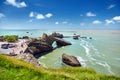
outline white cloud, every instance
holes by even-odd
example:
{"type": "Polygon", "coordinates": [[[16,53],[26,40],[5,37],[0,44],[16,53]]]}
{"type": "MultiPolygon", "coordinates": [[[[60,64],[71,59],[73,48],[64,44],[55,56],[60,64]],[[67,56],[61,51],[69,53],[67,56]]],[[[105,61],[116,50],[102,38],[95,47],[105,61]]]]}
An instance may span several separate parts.
{"type": "Polygon", "coordinates": [[[120,22],[120,16],[117,16],[113,17],[113,20],[119,22],[120,22]]]}
{"type": "Polygon", "coordinates": [[[0,18],[4,17],[6,16],[2,13],[0,13],[0,18]]]}
{"type": "Polygon", "coordinates": [[[55,22],[56,25],[60,23],[59,22],[55,22]]]}
{"type": "Polygon", "coordinates": [[[106,24],[107,25],[111,24],[115,24],[116,23],[112,20],[107,20],[109,19],[105,20],[106,24]]]}
{"type": "Polygon", "coordinates": [[[44,16],[48,18],[49,18],[53,16],[53,14],[49,13],[44,16]]]}
{"type": "MultiPolygon", "coordinates": [[[[39,20],[43,19],[50,18],[53,16],[51,13],[47,13],[46,15],[39,13],[31,11],[29,14],[30,19],[31,18],[35,18],[39,20]]],[[[29,22],[31,22],[30,20],[29,22]]]]}
{"type": "Polygon", "coordinates": [[[5,4],[8,4],[14,6],[18,8],[27,7],[26,3],[24,2],[16,2],[16,0],[6,0],[5,4]]]}
{"type": "Polygon", "coordinates": [[[116,5],[115,4],[111,4],[110,7],[109,5],[107,9],[110,9],[115,7],[116,5]]]}
{"type": "Polygon", "coordinates": [[[80,26],[84,26],[86,24],[84,23],[80,23],[80,26]]]}
{"type": "Polygon", "coordinates": [[[91,17],[95,16],[97,15],[91,12],[88,12],[87,11],[86,16],[91,17]]]}
{"type": "Polygon", "coordinates": [[[34,12],[30,12],[29,17],[34,17],[34,12]]]}
{"type": "Polygon", "coordinates": [[[96,24],[101,24],[102,22],[98,20],[95,20],[91,23],[96,24]]]}
{"type": "Polygon", "coordinates": [[[65,21],[61,23],[66,24],[69,22],[65,21]]]}
{"type": "Polygon", "coordinates": [[[37,14],[36,19],[45,19],[45,16],[42,14],[37,14]]]}

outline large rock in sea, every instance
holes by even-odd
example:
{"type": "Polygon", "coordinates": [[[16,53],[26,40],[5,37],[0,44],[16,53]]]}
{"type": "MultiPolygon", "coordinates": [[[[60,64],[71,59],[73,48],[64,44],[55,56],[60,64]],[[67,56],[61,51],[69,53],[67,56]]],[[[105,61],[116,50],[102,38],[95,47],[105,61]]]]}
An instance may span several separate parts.
{"type": "Polygon", "coordinates": [[[79,39],[78,36],[73,36],[73,39],[78,40],[79,39]]]}
{"type": "Polygon", "coordinates": [[[82,65],[80,63],[75,56],[72,56],[65,54],[62,55],[62,60],[64,63],[73,67],[80,67],[82,65]]]}
{"type": "Polygon", "coordinates": [[[72,44],[68,41],[66,41],[62,39],[55,37],[54,38],[57,44],[57,46],[63,46],[70,45],[72,44]]]}

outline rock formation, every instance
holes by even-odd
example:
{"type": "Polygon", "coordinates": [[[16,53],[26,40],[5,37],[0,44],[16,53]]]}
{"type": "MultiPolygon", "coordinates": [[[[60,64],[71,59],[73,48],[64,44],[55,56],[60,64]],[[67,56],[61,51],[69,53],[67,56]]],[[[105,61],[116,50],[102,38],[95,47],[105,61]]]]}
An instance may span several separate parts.
{"type": "Polygon", "coordinates": [[[71,45],[71,43],[62,39],[58,38],[54,38],[57,44],[57,46],[60,46],[58,47],[62,46],[71,45]]]}
{"type": "Polygon", "coordinates": [[[63,38],[63,34],[57,33],[56,32],[52,33],[52,36],[55,37],[59,38],[63,38]]]}
{"type": "Polygon", "coordinates": [[[43,36],[41,38],[37,39],[31,39],[29,43],[28,42],[28,47],[25,52],[29,53],[29,52],[33,54],[47,52],[48,51],[52,51],[53,49],[52,45],[55,40],[57,44],[57,46],[61,47],[62,46],[71,45],[71,43],[62,39],[60,39],[64,36],[61,34],[57,33],[53,33],[50,35],[45,34],[47,33],[43,33],[43,36]]]}
{"type": "Polygon", "coordinates": [[[73,36],[73,39],[78,40],[79,39],[78,36],[73,36]]]}
{"type": "Polygon", "coordinates": [[[75,56],[70,56],[66,54],[63,54],[62,56],[62,60],[65,64],[75,67],[80,67],[82,65],[80,63],[75,56]]]}

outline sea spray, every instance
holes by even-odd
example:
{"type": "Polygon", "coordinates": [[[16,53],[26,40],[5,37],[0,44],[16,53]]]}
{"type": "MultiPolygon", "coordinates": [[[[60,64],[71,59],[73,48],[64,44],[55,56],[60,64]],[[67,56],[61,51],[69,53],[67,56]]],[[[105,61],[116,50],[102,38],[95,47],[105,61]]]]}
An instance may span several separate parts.
{"type": "Polygon", "coordinates": [[[80,56],[76,56],[77,59],[83,67],[86,67],[86,63],[84,63],[88,60],[85,60],[81,57],[80,56]]]}

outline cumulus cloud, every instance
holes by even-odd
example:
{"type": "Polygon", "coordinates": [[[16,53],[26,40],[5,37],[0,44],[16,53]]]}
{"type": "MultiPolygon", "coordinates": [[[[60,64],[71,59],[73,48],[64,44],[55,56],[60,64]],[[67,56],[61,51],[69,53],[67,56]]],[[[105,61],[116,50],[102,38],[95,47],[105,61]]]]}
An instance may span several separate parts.
{"type": "Polygon", "coordinates": [[[88,12],[87,11],[86,16],[91,17],[95,16],[97,15],[91,12],[88,12]]]}
{"type": "Polygon", "coordinates": [[[119,22],[120,22],[120,16],[117,16],[113,17],[113,20],[119,22]]]}
{"type": "Polygon", "coordinates": [[[102,22],[98,20],[95,20],[91,23],[96,24],[101,24],[102,22]]]}
{"type": "Polygon", "coordinates": [[[80,23],[80,26],[84,26],[86,24],[84,23],[80,23]]]}
{"type": "Polygon", "coordinates": [[[60,23],[59,22],[55,22],[56,25],[60,23]]]}
{"type": "Polygon", "coordinates": [[[51,18],[53,15],[51,13],[47,13],[46,15],[40,13],[34,12],[31,11],[29,14],[30,19],[31,18],[35,18],[41,20],[42,19],[51,18]]]}
{"type": "Polygon", "coordinates": [[[107,9],[111,9],[115,7],[116,5],[115,4],[111,4],[110,7],[109,5],[107,9]]]}
{"type": "Polygon", "coordinates": [[[0,18],[2,18],[6,16],[2,13],[0,13],[0,18]]]}
{"type": "Polygon", "coordinates": [[[36,19],[45,19],[45,16],[42,14],[37,14],[36,19]]]}
{"type": "Polygon", "coordinates": [[[107,25],[111,24],[115,24],[116,23],[112,20],[107,20],[109,19],[105,20],[106,24],[107,25]]]}
{"type": "Polygon", "coordinates": [[[30,12],[29,17],[34,17],[34,12],[30,12]]]}
{"type": "Polygon", "coordinates": [[[44,16],[48,18],[49,18],[53,16],[51,13],[49,13],[44,16]]]}
{"type": "Polygon", "coordinates": [[[5,4],[6,4],[14,6],[18,8],[27,7],[26,3],[24,1],[22,2],[16,2],[16,0],[6,0],[5,4]]]}

